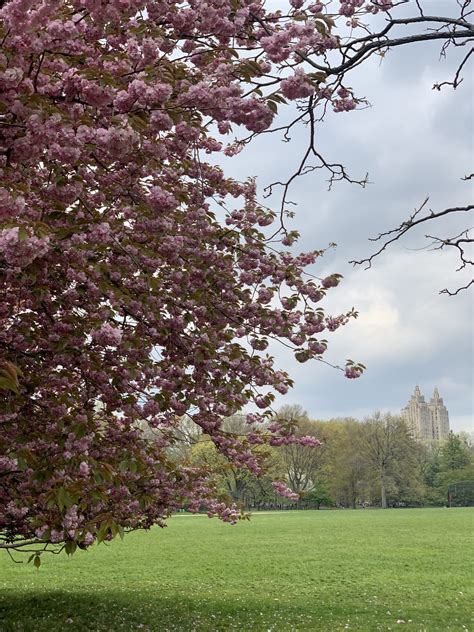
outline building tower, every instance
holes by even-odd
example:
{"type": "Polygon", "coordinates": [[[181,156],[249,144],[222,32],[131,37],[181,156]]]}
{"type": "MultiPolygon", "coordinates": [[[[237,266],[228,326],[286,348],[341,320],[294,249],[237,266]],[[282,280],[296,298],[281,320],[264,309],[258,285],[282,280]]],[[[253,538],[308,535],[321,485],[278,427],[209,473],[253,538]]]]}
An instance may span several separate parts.
{"type": "Polygon", "coordinates": [[[416,385],[414,393],[406,407],[402,409],[401,413],[412,433],[415,439],[425,441],[445,439],[449,433],[449,417],[448,412],[436,387],[429,403],[427,403],[418,386],[416,385]]]}
{"type": "Polygon", "coordinates": [[[431,419],[428,407],[418,385],[415,388],[414,394],[411,397],[409,402],[406,407],[402,409],[402,416],[406,421],[414,437],[419,440],[428,440],[432,438],[432,430],[431,419]]]}
{"type": "Polygon", "coordinates": [[[433,432],[433,438],[437,440],[444,439],[449,435],[449,417],[448,412],[443,402],[443,400],[439,395],[438,389],[435,387],[433,395],[428,405],[432,422],[433,432]]]}

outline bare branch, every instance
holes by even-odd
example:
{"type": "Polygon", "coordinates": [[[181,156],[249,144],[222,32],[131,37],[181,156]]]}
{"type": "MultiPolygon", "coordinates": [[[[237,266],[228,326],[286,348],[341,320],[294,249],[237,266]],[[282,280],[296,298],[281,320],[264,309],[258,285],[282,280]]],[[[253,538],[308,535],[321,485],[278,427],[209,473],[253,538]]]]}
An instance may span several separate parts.
{"type": "Polygon", "coordinates": [[[441,90],[444,85],[451,85],[455,90],[463,80],[463,79],[459,77],[463,67],[468,60],[470,56],[474,53],[474,47],[470,49],[470,50],[464,58],[458,68],[455,74],[453,81],[449,82],[450,81],[446,81],[439,83],[433,84],[433,89],[441,90]]]}
{"type": "Polygon", "coordinates": [[[460,271],[468,265],[474,265],[474,261],[467,258],[465,250],[467,244],[471,244],[474,243],[474,239],[471,238],[469,229],[463,231],[454,237],[448,238],[441,238],[428,235],[424,236],[428,239],[431,239],[433,244],[433,250],[441,250],[447,247],[452,247],[458,251],[458,255],[461,263],[460,267],[455,271],[460,271]]]}
{"type": "Polygon", "coordinates": [[[351,50],[356,51],[354,55],[339,65],[332,67],[328,65],[324,66],[315,62],[305,53],[298,51],[298,55],[313,67],[329,75],[339,75],[353,68],[360,61],[378,51],[425,41],[442,40],[454,41],[459,39],[468,40],[474,37],[474,25],[462,19],[437,16],[421,16],[412,18],[391,19],[388,24],[383,30],[352,41],[341,48],[346,54],[351,50]],[[454,29],[439,30],[419,33],[403,37],[390,39],[385,35],[396,26],[430,22],[439,23],[446,27],[449,25],[463,27],[460,31],[454,29]],[[357,49],[358,44],[363,44],[357,49]]]}
{"type": "Polygon", "coordinates": [[[351,177],[342,163],[330,162],[326,160],[323,156],[316,148],[315,138],[316,128],[316,121],[314,113],[315,105],[315,101],[314,97],[309,97],[308,106],[305,113],[308,117],[310,130],[309,135],[309,143],[296,171],[285,181],[276,181],[264,188],[266,198],[273,193],[273,189],[277,186],[283,187],[283,192],[280,207],[280,229],[285,230],[284,220],[286,205],[292,203],[288,201],[288,195],[290,187],[294,180],[309,173],[322,169],[326,169],[330,173],[328,190],[331,190],[333,184],[338,181],[345,180],[350,183],[359,185],[365,187],[368,182],[368,174],[362,179],[357,180],[351,177]],[[318,160],[318,164],[308,164],[311,157],[312,156],[318,160]]]}
{"type": "Polygon", "coordinates": [[[380,254],[392,243],[397,240],[410,229],[413,225],[414,220],[426,205],[429,199],[428,196],[421,205],[414,212],[407,221],[402,223],[400,226],[395,229],[380,233],[376,238],[370,238],[370,241],[375,241],[379,240],[383,237],[391,234],[395,234],[394,237],[386,241],[378,251],[366,259],[348,261],[354,265],[361,265],[366,263],[367,267],[364,269],[370,269],[373,259],[380,254]]]}
{"type": "Polygon", "coordinates": [[[453,213],[457,213],[468,212],[474,209],[474,204],[469,204],[466,206],[457,206],[445,209],[442,211],[434,212],[430,209],[427,215],[418,217],[427,204],[429,198],[426,198],[422,204],[414,212],[407,220],[394,229],[381,233],[376,237],[371,238],[370,241],[378,241],[391,235],[390,239],[386,239],[378,250],[369,257],[365,259],[355,260],[349,261],[354,265],[361,265],[366,264],[366,270],[372,266],[372,261],[392,243],[399,240],[402,236],[414,227],[429,221],[432,221],[453,213]]]}
{"type": "Polygon", "coordinates": [[[450,296],[456,296],[458,293],[467,289],[471,286],[474,285],[474,279],[472,279],[469,283],[464,286],[459,288],[454,291],[450,291],[450,290],[446,288],[440,291],[440,294],[446,294],[450,296]]]}

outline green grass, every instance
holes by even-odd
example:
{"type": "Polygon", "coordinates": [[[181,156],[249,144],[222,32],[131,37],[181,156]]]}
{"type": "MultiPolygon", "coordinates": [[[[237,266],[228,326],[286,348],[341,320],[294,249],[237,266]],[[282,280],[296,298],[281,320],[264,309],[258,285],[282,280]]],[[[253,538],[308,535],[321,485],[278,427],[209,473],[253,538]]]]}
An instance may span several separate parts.
{"type": "Polygon", "coordinates": [[[27,565],[13,565],[3,552],[0,558],[0,631],[12,631],[101,630],[200,631],[229,630],[286,632],[301,630],[331,631],[346,630],[474,630],[472,614],[472,534],[474,511],[470,509],[418,509],[379,511],[317,511],[256,514],[251,521],[232,527],[202,516],[177,516],[170,520],[168,529],[130,534],[124,540],[82,551],[70,558],[52,556],[45,558],[39,572],[27,565]]]}

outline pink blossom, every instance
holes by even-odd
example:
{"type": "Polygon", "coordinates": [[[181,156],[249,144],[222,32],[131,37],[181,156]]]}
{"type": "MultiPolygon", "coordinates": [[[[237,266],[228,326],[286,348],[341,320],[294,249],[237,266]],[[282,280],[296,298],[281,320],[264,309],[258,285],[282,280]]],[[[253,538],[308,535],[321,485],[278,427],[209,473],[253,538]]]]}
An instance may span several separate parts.
{"type": "Polygon", "coordinates": [[[35,534],[38,539],[42,539],[45,533],[48,531],[49,527],[47,524],[45,524],[35,530],[35,534]]]}
{"type": "Polygon", "coordinates": [[[23,227],[21,233],[19,227],[14,227],[0,230],[0,256],[3,257],[8,264],[22,268],[26,267],[36,259],[44,256],[48,252],[50,239],[49,235],[38,237],[32,234],[31,231],[23,227]]]}
{"type": "Polygon", "coordinates": [[[276,492],[278,494],[283,497],[293,500],[298,500],[299,496],[290,489],[287,484],[280,481],[273,481],[272,485],[276,492]]]}
{"type": "Polygon", "coordinates": [[[89,475],[89,473],[90,469],[88,464],[84,461],[83,461],[80,463],[79,470],[80,475],[85,477],[89,475]]]}
{"type": "Polygon", "coordinates": [[[50,540],[53,543],[58,543],[64,540],[64,535],[63,531],[60,531],[56,529],[52,529],[51,531],[50,540]]]}
{"type": "Polygon", "coordinates": [[[312,95],[316,89],[303,70],[297,69],[292,76],[281,81],[281,90],[286,97],[292,100],[301,98],[305,98],[312,95]]]}
{"type": "Polygon", "coordinates": [[[104,323],[99,329],[93,333],[93,337],[99,344],[106,345],[114,346],[119,345],[122,339],[122,331],[118,328],[113,326],[109,323],[104,323]]]}
{"type": "Polygon", "coordinates": [[[362,374],[362,370],[359,369],[355,367],[346,367],[345,370],[345,376],[350,379],[355,379],[359,378],[362,374]]]}

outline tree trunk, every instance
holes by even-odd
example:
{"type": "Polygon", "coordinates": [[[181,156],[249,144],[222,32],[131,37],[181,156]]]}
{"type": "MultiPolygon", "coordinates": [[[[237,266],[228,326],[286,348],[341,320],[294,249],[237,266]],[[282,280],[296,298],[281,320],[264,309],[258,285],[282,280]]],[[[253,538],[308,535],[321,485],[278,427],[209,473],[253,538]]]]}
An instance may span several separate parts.
{"type": "Polygon", "coordinates": [[[355,509],[356,509],[356,493],[355,488],[354,481],[351,481],[350,498],[350,508],[355,509]]]}
{"type": "Polygon", "coordinates": [[[384,475],[385,474],[381,473],[381,503],[382,509],[386,509],[387,507],[386,489],[385,486],[384,475]]]}

